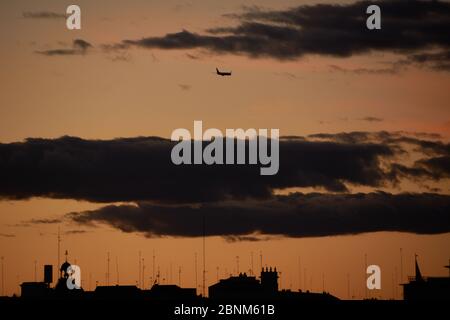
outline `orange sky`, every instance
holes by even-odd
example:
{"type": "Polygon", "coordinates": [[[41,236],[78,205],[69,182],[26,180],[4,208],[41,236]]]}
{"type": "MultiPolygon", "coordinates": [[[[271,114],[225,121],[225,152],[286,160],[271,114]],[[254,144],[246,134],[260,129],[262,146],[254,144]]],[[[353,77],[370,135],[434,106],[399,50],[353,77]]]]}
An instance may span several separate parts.
{"type": "MultiPolygon", "coordinates": [[[[415,68],[393,75],[361,75],[333,72],[329,65],[337,65],[343,68],[378,67],[398,56],[390,53],[375,53],[345,58],[310,56],[287,62],[230,55],[215,55],[199,50],[162,50],[132,49],[127,52],[127,61],[114,61],[115,55],[102,52],[99,45],[189,29],[198,32],[217,25],[233,23],[220,15],[241,10],[242,1],[178,1],[150,2],[135,1],[77,1],[82,9],[82,31],[67,31],[63,20],[23,19],[22,12],[51,11],[64,12],[68,1],[9,1],[0,3],[0,88],[0,143],[19,141],[31,137],[55,138],[66,135],[92,139],[109,139],[117,137],[153,136],[169,137],[175,128],[192,128],[193,120],[202,120],[207,128],[279,128],[281,135],[304,135],[322,132],[397,130],[438,133],[447,141],[450,134],[450,74],[415,68]],[[34,52],[70,45],[74,38],[82,38],[94,45],[93,52],[85,56],[47,57],[34,52]],[[221,79],[213,74],[216,66],[233,72],[233,78],[221,79]],[[382,122],[369,122],[360,120],[368,116],[382,118],[382,122]],[[197,55],[201,59],[191,59],[185,53],[197,55]],[[190,86],[184,91],[180,85],[190,86]]],[[[325,278],[325,290],[341,298],[348,298],[347,273],[350,277],[352,298],[364,297],[364,253],[368,258],[368,263],[382,266],[382,291],[370,294],[374,297],[400,298],[400,290],[393,289],[393,280],[400,279],[400,248],[403,248],[403,279],[412,274],[414,253],[418,254],[424,275],[447,275],[443,265],[449,263],[450,233],[428,236],[398,233],[381,232],[361,235],[300,239],[281,238],[266,241],[229,243],[218,237],[207,238],[207,285],[214,283],[218,265],[220,277],[236,272],[236,256],[239,256],[240,271],[249,271],[252,251],[255,271],[259,269],[261,251],[264,265],[277,267],[281,272],[281,287],[295,289],[299,287],[321,292],[325,278]],[[298,260],[300,256],[302,280],[298,279],[298,260]],[[306,286],[303,276],[306,267],[306,286]]],[[[105,284],[106,252],[111,254],[111,280],[115,283],[117,256],[121,284],[136,283],[138,268],[138,251],[142,252],[146,266],[146,287],[152,274],[152,251],[156,252],[156,263],[163,277],[178,284],[178,268],[182,265],[181,280],[183,286],[195,286],[194,255],[198,254],[198,277],[201,284],[201,238],[146,238],[138,234],[126,234],[108,227],[90,228],[64,223],[60,225],[63,239],[61,249],[69,251],[69,259],[82,267],[83,287],[92,288],[96,282],[105,284]],[[81,229],[87,232],[76,234],[64,234],[68,231],[81,229]]],[[[44,263],[56,264],[56,234],[58,225],[20,226],[22,222],[35,218],[62,217],[64,213],[98,208],[104,205],[80,201],[41,199],[23,201],[0,200],[0,255],[4,256],[7,281],[5,290],[8,295],[19,292],[18,282],[34,280],[34,261],[37,260],[39,281],[44,263]]],[[[303,3],[315,3],[320,1],[267,1],[245,1],[248,6],[253,4],[271,8],[284,8],[303,3]]],[[[415,184],[396,191],[424,191],[415,184]]],[[[448,195],[448,179],[439,184],[448,195]]]]}

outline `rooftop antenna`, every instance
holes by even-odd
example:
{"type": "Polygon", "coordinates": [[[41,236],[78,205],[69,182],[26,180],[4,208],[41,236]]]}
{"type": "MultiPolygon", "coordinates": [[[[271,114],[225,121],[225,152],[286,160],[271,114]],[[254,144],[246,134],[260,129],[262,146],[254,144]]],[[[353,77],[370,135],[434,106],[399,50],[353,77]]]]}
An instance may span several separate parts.
{"type": "Polygon", "coordinates": [[[307,274],[306,270],[307,271],[305,267],[304,269],[304,273],[303,271],[304,279],[304,286],[306,292],[307,289],[307,274]]]}
{"type": "Polygon", "coordinates": [[[323,272],[322,274],[322,278],[323,292],[325,292],[325,276],[323,272]]]}
{"type": "Polygon", "coordinates": [[[391,273],[392,281],[392,295],[394,301],[396,299],[395,290],[395,282],[394,273],[391,273]]]}
{"type": "Polygon", "coordinates": [[[156,283],[159,284],[160,276],[160,268],[158,265],[158,268],[156,278],[156,283]]]}
{"type": "Polygon", "coordinates": [[[2,270],[1,271],[2,287],[1,292],[2,290],[2,296],[6,295],[5,294],[4,287],[4,258],[5,257],[1,256],[1,266],[2,270]]]}
{"type": "Polygon", "coordinates": [[[251,268],[250,275],[254,276],[253,275],[253,250],[251,253],[251,268]]]}
{"type": "Polygon", "coordinates": [[[450,276],[450,258],[448,261],[448,265],[446,266],[445,267],[449,269],[449,278],[450,276]]]}
{"type": "Polygon", "coordinates": [[[347,297],[350,301],[350,275],[351,274],[347,273],[347,297]]]}
{"type": "Polygon", "coordinates": [[[205,282],[206,264],[206,257],[205,246],[206,230],[205,216],[203,216],[203,280],[202,278],[203,286],[203,292],[202,296],[205,297],[205,282]]]}
{"type": "Polygon", "coordinates": [[[65,260],[67,263],[68,259],[68,250],[65,250],[65,260]]]}
{"type": "Polygon", "coordinates": [[[178,279],[179,277],[178,281],[180,288],[181,286],[181,266],[179,266],[178,275],[178,279]]]}
{"type": "Polygon", "coordinates": [[[59,268],[60,264],[60,245],[61,241],[60,234],[60,227],[58,226],[57,243],[57,268],[59,268]]]}
{"type": "MultiPolygon", "coordinates": [[[[365,253],[364,255],[365,269],[364,273],[366,273],[368,264],[367,263],[367,254],[365,253]]],[[[364,287],[365,287],[365,297],[367,300],[368,296],[368,292],[366,284],[364,287]]]]}
{"type": "Polygon", "coordinates": [[[152,280],[155,281],[155,250],[153,250],[152,263],[152,280]]]}
{"type": "Polygon", "coordinates": [[[116,268],[117,280],[116,284],[119,285],[119,269],[118,262],[118,258],[116,255],[116,268]]]}
{"type": "Polygon", "coordinates": [[[34,280],[36,283],[37,279],[37,262],[38,261],[34,260],[34,280]]]}
{"type": "Polygon", "coordinates": [[[397,267],[394,268],[395,278],[395,299],[397,299],[398,295],[398,276],[397,267]]]}
{"type": "Polygon", "coordinates": [[[142,274],[142,288],[145,288],[145,261],[143,257],[142,259],[142,266],[143,264],[142,269],[143,267],[142,274]]]}
{"type": "Polygon", "coordinates": [[[261,271],[263,267],[261,266],[263,265],[262,262],[263,258],[262,257],[262,251],[260,251],[260,269],[261,271]]]}
{"type": "Polygon", "coordinates": [[[313,287],[313,277],[311,274],[310,281],[310,286],[311,292],[313,289],[312,290],[313,287]]]}
{"type": "Polygon", "coordinates": [[[138,287],[140,287],[141,275],[141,251],[138,252],[139,259],[138,257],[139,261],[139,264],[138,269],[139,267],[138,278],[138,287]]]}
{"type": "Polygon", "coordinates": [[[194,261],[195,277],[195,287],[197,291],[198,288],[198,274],[197,269],[198,271],[197,264],[197,254],[195,251],[194,256],[194,261]]]}
{"type": "Polygon", "coordinates": [[[111,253],[107,252],[107,273],[106,280],[107,284],[105,285],[109,286],[110,274],[110,268],[109,270],[110,264],[110,254],[111,253]]]}
{"type": "Polygon", "coordinates": [[[298,256],[298,289],[301,290],[301,263],[300,256],[298,256]]]}
{"type": "Polygon", "coordinates": [[[400,282],[403,283],[403,252],[401,247],[400,250],[400,282]]]}

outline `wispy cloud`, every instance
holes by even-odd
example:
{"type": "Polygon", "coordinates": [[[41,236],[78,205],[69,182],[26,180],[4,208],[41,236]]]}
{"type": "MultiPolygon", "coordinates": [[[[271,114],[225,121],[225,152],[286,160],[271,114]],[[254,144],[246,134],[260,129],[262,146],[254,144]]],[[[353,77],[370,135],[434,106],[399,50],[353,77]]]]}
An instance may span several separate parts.
{"type": "Polygon", "coordinates": [[[0,237],[8,238],[12,238],[16,236],[13,234],[0,233],[0,237]]]}
{"type": "Polygon", "coordinates": [[[82,39],[75,39],[72,44],[72,48],[63,48],[55,49],[40,51],[36,51],[36,53],[47,56],[66,56],[81,55],[85,55],[88,51],[89,49],[93,47],[90,43],[82,39]]]}
{"type": "Polygon", "coordinates": [[[28,11],[22,13],[23,18],[32,19],[59,19],[66,18],[66,14],[64,13],[55,12],[49,11],[40,11],[34,12],[28,11]]]}
{"type": "Polygon", "coordinates": [[[370,116],[368,116],[358,119],[362,121],[373,122],[381,122],[385,120],[382,118],[370,116]]]}
{"type": "Polygon", "coordinates": [[[192,86],[187,84],[178,84],[179,88],[184,91],[188,91],[190,90],[192,86]]]}

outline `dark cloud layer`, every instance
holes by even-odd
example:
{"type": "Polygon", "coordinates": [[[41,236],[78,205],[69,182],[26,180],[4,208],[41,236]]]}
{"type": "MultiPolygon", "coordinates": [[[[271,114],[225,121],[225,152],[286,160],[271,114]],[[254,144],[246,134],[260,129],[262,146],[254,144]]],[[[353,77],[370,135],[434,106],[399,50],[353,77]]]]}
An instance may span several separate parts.
{"type": "Polygon", "coordinates": [[[448,177],[449,146],[439,141],[427,141],[399,134],[354,132],[331,135],[327,134],[312,135],[308,138],[285,137],[280,140],[280,168],[278,174],[271,176],[260,176],[260,165],[173,165],[170,158],[171,150],[175,143],[169,140],[155,137],[126,138],[110,140],[85,140],[73,137],[64,137],[56,139],[28,139],[24,142],[0,144],[0,198],[15,199],[26,199],[32,197],[65,198],[98,202],[137,201],[153,201],[174,203],[219,201],[224,199],[255,198],[269,198],[274,190],[295,187],[321,187],[333,192],[346,192],[348,185],[378,187],[397,182],[398,178],[437,179],[448,177]],[[394,162],[396,155],[407,152],[401,145],[406,143],[416,147],[423,157],[411,168],[394,162]]]}
{"type": "Polygon", "coordinates": [[[288,196],[276,196],[268,200],[234,201],[187,206],[165,206],[148,203],[139,203],[135,205],[106,206],[97,210],[67,214],[69,219],[84,225],[106,224],[125,232],[140,232],[149,237],[166,236],[199,237],[203,234],[203,219],[205,219],[205,233],[209,236],[223,236],[232,241],[247,240],[254,241],[259,239],[252,234],[271,235],[279,235],[291,237],[311,237],[354,234],[382,231],[395,231],[422,234],[433,234],[450,232],[450,196],[431,194],[402,194],[396,195],[380,192],[365,194],[292,194],[288,196]]]}
{"type": "Polygon", "coordinates": [[[317,142],[283,139],[280,143],[280,170],[276,176],[260,176],[259,165],[185,165],[177,166],[171,163],[170,153],[175,142],[159,138],[137,138],[106,140],[86,140],[70,137],[56,139],[29,139],[23,143],[0,144],[0,197],[23,199],[31,197],[69,198],[100,202],[149,200],[178,202],[201,201],[212,201],[238,197],[268,197],[274,188],[281,188],[301,186],[307,187],[312,186],[322,187],[334,191],[346,191],[346,183],[374,186],[382,185],[388,177],[380,166],[380,158],[393,156],[393,151],[388,147],[375,144],[349,144],[333,142],[317,142]]]}
{"type": "MultiPolygon", "coordinates": [[[[450,25],[450,3],[439,1],[416,1],[388,0],[384,1],[360,1],[344,5],[331,4],[303,5],[285,10],[261,10],[257,8],[249,8],[242,14],[231,14],[227,16],[237,19],[239,25],[231,27],[220,26],[209,30],[204,34],[195,33],[185,30],[175,33],[169,33],[160,37],[150,37],[134,40],[124,40],[121,45],[166,49],[205,49],[218,53],[242,54],[252,57],[268,57],[281,60],[298,58],[308,54],[329,55],[339,57],[347,57],[357,54],[367,53],[376,50],[409,54],[414,51],[433,48],[449,49],[450,43],[448,32],[450,25]],[[381,7],[382,17],[382,29],[374,31],[366,29],[366,8],[372,4],[377,4],[381,7]]],[[[411,56],[411,60],[418,63],[435,59],[449,61],[448,53],[425,53],[423,57],[411,56]]]]}

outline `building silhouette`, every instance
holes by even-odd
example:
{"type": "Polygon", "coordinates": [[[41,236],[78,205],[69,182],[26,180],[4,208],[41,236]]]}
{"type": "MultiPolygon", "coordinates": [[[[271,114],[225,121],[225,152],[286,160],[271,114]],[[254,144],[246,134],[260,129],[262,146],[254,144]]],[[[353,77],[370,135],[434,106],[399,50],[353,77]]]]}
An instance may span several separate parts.
{"type": "MultiPolygon", "coordinates": [[[[67,285],[69,280],[68,268],[72,265],[66,260],[58,270],[58,279],[52,288],[52,265],[44,265],[44,281],[38,282],[23,282],[21,286],[21,299],[55,299],[110,300],[165,301],[191,301],[205,298],[198,295],[195,288],[184,288],[171,284],[162,285],[156,282],[148,289],[142,289],[134,285],[122,285],[98,286],[92,291],[86,291],[82,288],[70,290],[67,285]]],[[[233,300],[237,301],[254,300],[270,300],[291,302],[304,301],[333,301],[338,299],[329,293],[323,292],[319,293],[285,290],[279,290],[278,282],[279,276],[277,268],[265,268],[261,270],[260,277],[248,276],[245,272],[222,280],[208,287],[209,299],[214,300],[233,300]]],[[[450,275],[446,277],[426,277],[422,275],[416,256],[415,261],[415,276],[409,278],[409,283],[402,284],[404,300],[450,300],[450,275]]],[[[450,268],[450,264],[445,268],[450,268]]]]}
{"type": "MultiPolygon", "coordinates": [[[[409,282],[403,285],[404,300],[450,300],[450,275],[447,277],[424,277],[421,272],[419,266],[416,254],[415,259],[415,276],[409,278],[409,282]]],[[[444,267],[449,268],[449,265],[444,267]]]]}
{"type": "Polygon", "coordinates": [[[231,276],[227,279],[222,279],[217,283],[209,287],[209,298],[216,300],[282,300],[306,300],[323,301],[338,300],[337,298],[327,293],[316,293],[286,290],[278,291],[278,273],[276,268],[266,268],[261,270],[260,281],[254,276],[248,276],[244,273],[242,273],[237,276],[231,276]]]}

